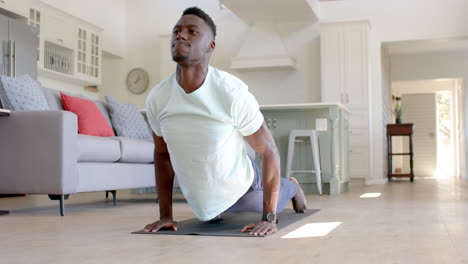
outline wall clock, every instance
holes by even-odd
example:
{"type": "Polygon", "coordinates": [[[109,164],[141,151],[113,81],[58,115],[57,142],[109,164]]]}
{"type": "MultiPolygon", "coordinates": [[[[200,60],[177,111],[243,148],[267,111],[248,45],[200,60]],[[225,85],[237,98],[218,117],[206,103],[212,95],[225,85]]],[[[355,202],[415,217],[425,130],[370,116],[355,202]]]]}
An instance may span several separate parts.
{"type": "Polygon", "coordinates": [[[147,72],[142,68],[134,68],[127,74],[126,83],[127,89],[131,92],[135,94],[140,94],[144,92],[148,87],[149,83],[149,76],[147,72]]]}

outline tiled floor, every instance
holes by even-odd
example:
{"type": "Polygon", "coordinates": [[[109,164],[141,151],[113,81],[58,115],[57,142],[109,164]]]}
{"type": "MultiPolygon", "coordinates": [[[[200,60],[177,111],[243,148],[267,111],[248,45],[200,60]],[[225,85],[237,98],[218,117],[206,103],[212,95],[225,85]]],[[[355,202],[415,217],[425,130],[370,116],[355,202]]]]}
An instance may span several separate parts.
{"type": "MultiPolygon", "coordinates": [[[[110,200],[104,201],[104,192],[72,195],[66,203],[66,217],[58,216],[58,202],[48,200],[47,196],[32,196],[0,199],[0,209],[11,209],[11,215],[0,216],[0,263],[178,263],[362,263],[468,263],[468,181],[453,180],[417,179],[413,184],[406,180],[392,182],[384,185],[362,186],[354,182],[351,192],[336,197],[309,195],[308,199],[310,207],[317,208],[321,211],[271,236],[264,238],[245,238],[145,235],[130,235],[131,231],[137,230],[157,218],[157,207],[150,196],[138,196],[122,191],[118,193],[120,199],[117,207],[113,207],[110,200]],[[281,237],[308,223],[342,222],[339,226],[325,236],[287,239],[281,237]],[[381,193],[381,197],[362,199],[359,195],[371,192],[381,193]]],[[[177,200],[174,207],[176,220],[181,220],[194,217],[185,201],[177,200]]]]}

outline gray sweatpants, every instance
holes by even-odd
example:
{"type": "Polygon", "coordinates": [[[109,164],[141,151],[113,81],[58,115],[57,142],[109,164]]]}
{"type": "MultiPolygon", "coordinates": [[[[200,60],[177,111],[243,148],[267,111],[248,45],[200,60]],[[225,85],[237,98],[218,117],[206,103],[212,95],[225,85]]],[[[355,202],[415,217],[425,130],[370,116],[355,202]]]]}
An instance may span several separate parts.
{"type": "MultiPolygon", "coordinates": [[[[251,161],[254,171],[254,179],[252,184],[248,191],[232,206],[225,212],[263,212],[263,194],[262,173],[260,169],[256,166],[255,162],[251,161]]],[[[290,200],[295,196],[297,191],[297,187],[294,183],[289,180],[285,178],[281,178],[280,183],[280,192],[277,205],[277,213],[281,212],[287,205],[289,200],[290,200]]]]}

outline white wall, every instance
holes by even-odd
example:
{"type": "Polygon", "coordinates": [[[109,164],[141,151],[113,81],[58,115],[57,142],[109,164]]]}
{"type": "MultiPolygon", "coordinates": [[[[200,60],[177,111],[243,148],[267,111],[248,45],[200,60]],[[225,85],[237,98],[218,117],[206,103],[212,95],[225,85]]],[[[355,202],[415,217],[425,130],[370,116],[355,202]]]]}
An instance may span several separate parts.
{"type": "Polygon", "coordinates": [[[382,74],[381,51],[381,46],[383,42],[426,39],[453,38],[457,37],[468,36],[468,6],[465,0],[409,0],[347,0],[341,1],[320,2],[320,22],[331,22],[361,20],[369,20],[371,26],[369,50],[370,58],[370,96],[372,104],[371,110],[372,128],[371,138],[373,143],[371,156],[378,157],[383,157],[374,159],[373,164],[374,168],[371,177],[382,180],[385,176],[384,165],[383,146],[385,135],[381,132],[384,131],[382,74]]]}
{"type": "Polygon", "coordinates": [[[392,81],[419,80],[450,78],[450,79],[463,78],[468,79],[468,52],[439,52],[437,53],[421,54],[391,55],[391,75],[392,81]]]}
{"type": "Polygon", "coordinates": [[[59,80],[38,76],[38,80],[41,84],[41,85],[45,87],[54,89],[67,92],[71,94],[77,95],[81,94],[91,99],[97,100],[99,97],[98,93],[91,92],[84,90],[84,87],[82,86],[77,85],[73,83],[64,82],[59,80]]]}
{"type": "MultiPolygon", "coordinates": [[[[393,55],[391,58],[391,65],[392,81],[399,81],[423,80],[447,78],[454,79],[464,79],[464,103],[465,109],[468,104],[468,52],[442,52],[440,53],[405,55],[393,55]]],[[[468,121],[468,115],[464,115],[465,139],[468,135],[467,133],[468,121]]],[[[467,145],[464,149],[468,149],[467,145]]],[[[467,165],[468,161],[465,157],[467,165]]],[[[467,175],[463,175],[462,176],[467,177],[467,175]]]]}
{"type": "MultiPolygon", "coordinates": [[[[382,83],[383,105],[383,121],[382,134],[386,135],[386,125],[390,123],[394,123],[394,119],[392,97],[391,74],[390,57],[386,49],[382,47],[381,55],[382,59],[382,83]]],[[[384,143],[381,145],[383,146],[382,151],[385,158],[388,152],[387,139],[384,135],[383,139],[384,143]]],[[[383,166],[384,172],[388,172],[388,166],[389,166],[388,162],[384,161],[383,166]]]]}
{"type": "MultiPolygon", "coordinates": [[[[180,17],[185,8],[196,5],[201,8],[211,16],[217,25],[217,45],[211,60],[211,65],[236,75],[249,85],[250,90],[256,97],[260,104],[307,102],[320,102],[320,63],[319,30],[317,25],[308,25],[297,23],[280,24],[278,29],[282,37],[286,48],[297,61],[297,70],[269,70],[231,71],[229,67],[231,60],[236,54],[242,44],[242,38],[250,29],[248,25],[230,11],[226,9],[221,10],[217,1],[207,0],[194,1],[188,0],[173,1],[169,5],[166,1],[142,0],[128,1],[127,8],[128,29],[127,36],[127,57],[120,59],[105,58],[103,66],[103,83],[100,95],[110,95],[125,101],[137,104],[140,108],[144,108],[146,96],[150,89],[141,95],[134,95],[128,92],[125,86],[125,77],[128,71],[134,67],[143,67],[150,73],[150,88],[168,76],[160,76],[160,36],[170,34],[174,25],[180,17]]],[[[170,50],[168,45],[167,51],[169,55],[170,50]]]]}
{"type": "Polygon", "coordinates": [[[311,25],[306,25],[302,23],[279,24],[278,30],[289,55],[295,59],[296,63],[296,70],[274,70],[232,71],[232,73],[236,75],[249,85],[250,89],[261,104],[300,103],[315,102],[319,102],[321,97],[320,90],[320,43],[318,23],[311,25]]]}

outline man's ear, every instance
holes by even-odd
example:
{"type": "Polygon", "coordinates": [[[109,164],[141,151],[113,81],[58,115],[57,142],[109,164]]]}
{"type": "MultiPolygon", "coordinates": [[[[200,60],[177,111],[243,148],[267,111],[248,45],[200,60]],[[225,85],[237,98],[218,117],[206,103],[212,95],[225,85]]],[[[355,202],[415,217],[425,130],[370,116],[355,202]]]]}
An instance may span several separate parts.
{"type": "Polygon", "coordinates": [[[216,44],[214,40],[212,42],[211,40],[208,50],[208,52],[213,52],[215,48],[216,44]]]}

